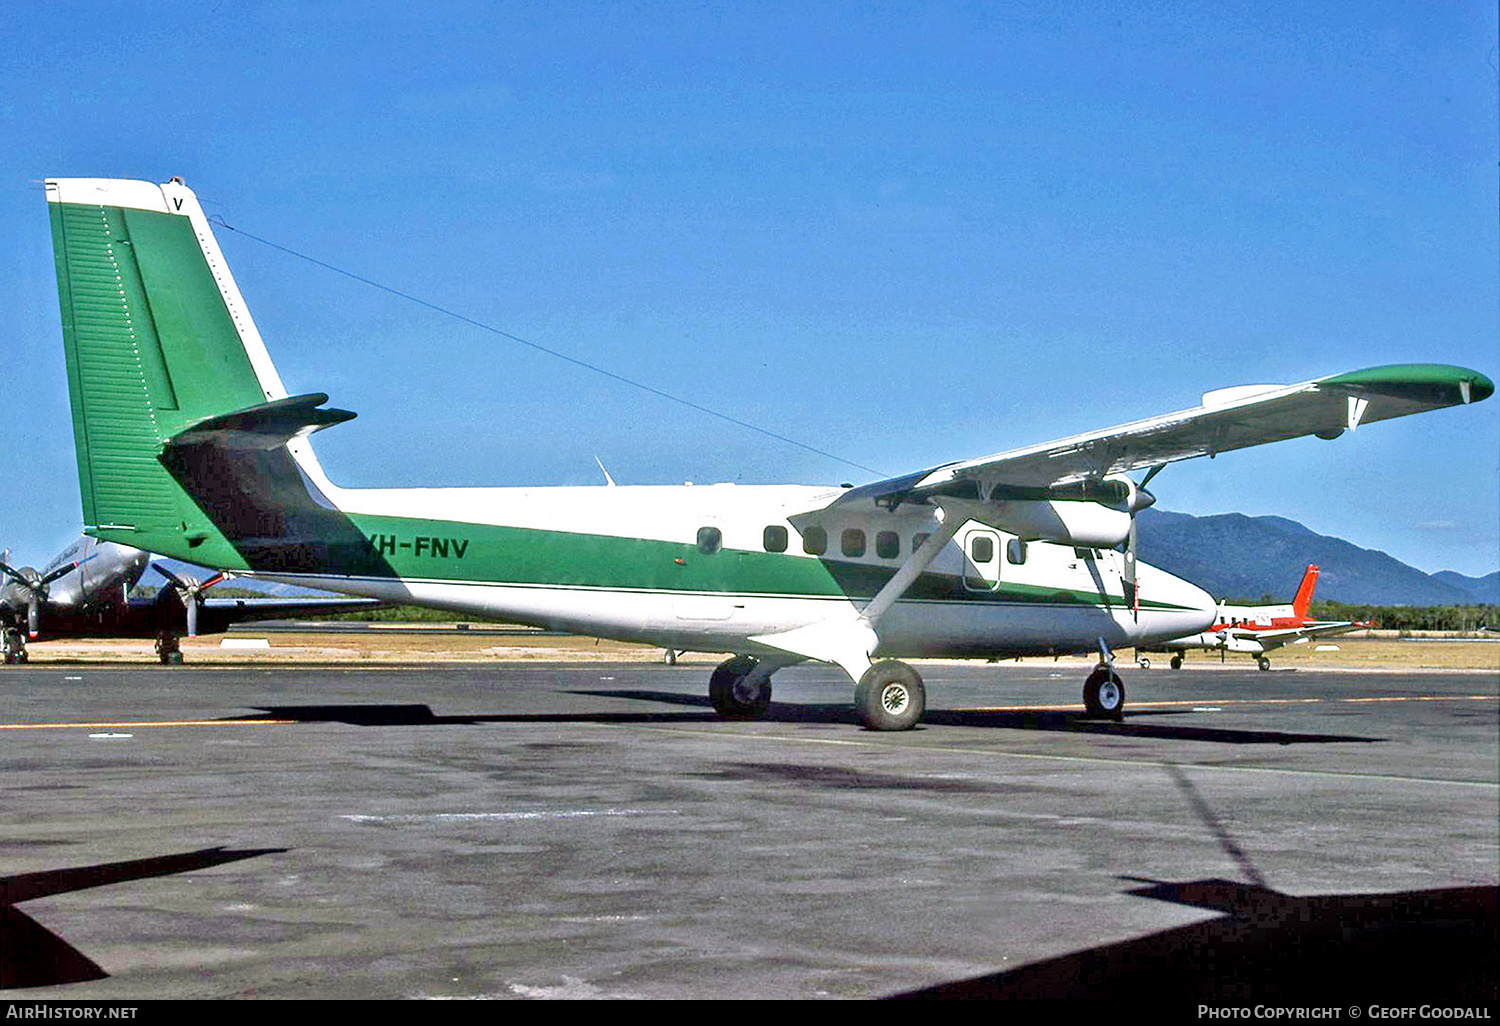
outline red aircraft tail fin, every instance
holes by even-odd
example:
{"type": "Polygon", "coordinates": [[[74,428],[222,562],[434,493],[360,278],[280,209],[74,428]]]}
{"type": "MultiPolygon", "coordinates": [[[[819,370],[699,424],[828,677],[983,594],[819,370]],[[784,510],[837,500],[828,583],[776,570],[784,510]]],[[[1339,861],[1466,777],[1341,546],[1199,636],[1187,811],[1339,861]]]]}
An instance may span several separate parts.
{"type": "Polygon", "coordinates": [[[1308,618],[1310,605],[1313,593],[1319,573],[1319,567],[1315,565],[1309,565],[1304,574],[1293,601],[1293,609],[1296,616],[1304,619],[1308,618]]]}

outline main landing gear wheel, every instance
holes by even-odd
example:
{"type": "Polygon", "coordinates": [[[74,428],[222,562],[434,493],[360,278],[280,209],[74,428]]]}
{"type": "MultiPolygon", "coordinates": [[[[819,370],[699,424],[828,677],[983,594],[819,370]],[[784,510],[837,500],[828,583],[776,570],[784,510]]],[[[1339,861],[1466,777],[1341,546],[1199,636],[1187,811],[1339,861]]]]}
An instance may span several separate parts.
{"type": "Polygon", "coordinates": [[[1262,656],[1257,659],[1257,664],[1260,671],[1269,671],[1271,668],[1271,663],[1268,657],[1262,656]]]}
{"type": "Polygon", "coordinates": [[[1083,698],[1087,714],[1094,717],[1106,717],[1121,721],[1125,704],[1125,689],[1120,677],[1107,667],[1102,666],[1095,669],[1086,680],[1083,691],[1083,698]]]}
{"type": "Polygon", "coordinates": [[[1171,669],[1176,670],[1181,669],[1183,662],[1183,658],[1179,655],[1174,655],[1170,660],[1169,666],[1170,664],[1171,669]]]}
{"type": "Polygon", "coordinates": [[[885,660],[875,664],[860,678],[855,690],[855,707],[866,729],[877,731],[895,731],[911,729],[920,721],[925,710],[925,689],[920,675],[911,667],[896,660],[885,660]]]}
{"type": "Polygon", "coordinates": [[[712,674],[710,682],[710,698],[716,712],[725,718],[740,719],[758,718],[767,714],[773,689],[769,678],[755,685],[747,682],[758,666],[758,660],[748,656],[736,656],[719,665],[712,674]]]}

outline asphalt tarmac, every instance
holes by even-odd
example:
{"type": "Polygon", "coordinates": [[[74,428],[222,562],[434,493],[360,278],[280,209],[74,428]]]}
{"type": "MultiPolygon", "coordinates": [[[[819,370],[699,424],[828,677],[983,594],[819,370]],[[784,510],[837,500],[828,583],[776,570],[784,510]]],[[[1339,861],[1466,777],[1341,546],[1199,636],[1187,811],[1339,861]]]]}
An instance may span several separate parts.
{"type": "Polygon", "coordinates": [[[1364,1007],[1382,1000],[1469,1007],[1496,1001],[1498,678],[1493,674],[1124,670],[1131,710],[1122,724],[1082,718],[1081,668],[1064,664],[924,665],[930,710],[920,730],[879,735],[856,725],[848,682],[828,667],[797,667],[778,673],[769,719],[720,722],[706,702],[707,666],[597,663],[376,669],[17,666],[0,673],[0,999],[90,1001],[237,998],[869,998],[899,996],[1079,998],[1150,1002],[1160,1008],[1272,1002],[1364,1007]]]}

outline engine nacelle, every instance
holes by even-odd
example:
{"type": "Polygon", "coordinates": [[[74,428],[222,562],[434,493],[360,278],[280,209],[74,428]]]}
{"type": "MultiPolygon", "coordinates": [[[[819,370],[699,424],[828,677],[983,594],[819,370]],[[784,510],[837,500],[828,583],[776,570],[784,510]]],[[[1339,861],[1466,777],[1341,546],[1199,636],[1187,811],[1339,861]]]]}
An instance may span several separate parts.
{"type": "Polygon", "coordinates": [[[1040,540],[1081,547],[1113,548],[1125,542],[1129,535],[1131,515],[1127,510],[1114,509],[1091,501],[1050,500],[1046,501],[1004,501],[992,503],[992,525],[1027,540],[1040,540]]]}
{"type": "Polygon", "coordinates": [[[1133,513],[1152,505],[1154,497],[1125,475],[1111,475],[1103,479],[1041,488],[1012,486],[1002,483],[979,487],[989,501],[947,499],[945,505],[952,509],[957,505],[968,518],[1028,540],[1040,540],[1081,547],[1113,548],[1128,540],[1133,513]]]}
{"type": "Polygon", "coordinates": [[[1129,535],[1131,515],[1127,508],[1114,508],[1092,501],[1053,499],[1022,499],[985,502],[947,499],[944,504],[947,515],[958,515],[1030,541],[1037,540],[1081,547],[1114,548],[1126,541],[1129,535]]]}

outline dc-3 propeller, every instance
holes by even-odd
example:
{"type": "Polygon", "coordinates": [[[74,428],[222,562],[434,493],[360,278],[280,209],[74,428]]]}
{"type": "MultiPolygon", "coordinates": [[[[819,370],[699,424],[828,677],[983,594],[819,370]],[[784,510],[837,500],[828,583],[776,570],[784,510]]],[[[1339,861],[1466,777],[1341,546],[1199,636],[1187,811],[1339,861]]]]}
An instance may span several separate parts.
{"type": "Polygon", "coordinates": [[[33,640],[39,635],[41,608],[47,597],[49,584],[78,568],[81,562],[72,562],[61,565],[44,575],[30,567],[13,568],[4,562],[0,562],[0,572],[25,592],[27,611],[27,634],[33,640]]]}
{"type": "Polygon", "coordinates": [[[204,601],[203,592],[233,575],[221,571],[201,582],[188,574],[177,575],[159,562],[154,562],[152,567],[167,580],[172,592],[185,608],[187,635],[191,637],[197,637],[198,615],[204,601]]]}

